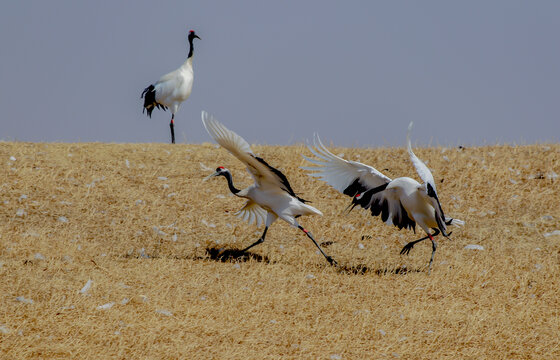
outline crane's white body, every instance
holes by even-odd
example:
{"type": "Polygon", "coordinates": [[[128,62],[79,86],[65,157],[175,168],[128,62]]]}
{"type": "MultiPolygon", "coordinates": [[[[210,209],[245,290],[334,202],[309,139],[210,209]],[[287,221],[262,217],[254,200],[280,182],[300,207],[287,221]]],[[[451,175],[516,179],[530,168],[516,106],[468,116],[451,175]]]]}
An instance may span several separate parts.
{"type": "MultiPolygon", "coordinates": [[[[299,225],[295,218],[296,216],[315,215],[322,215],[322,213],[317,209],[300,201],[289,194],[285,191],[275,186],[269,184],[259,185],[255,184],[241,191],[238,196],[247,198],[253,207],[259,206],[266,211],[266,213],[274,215],[274,219],[270,219],[267,225],[269,227],[276,218],[280,218],[296,228],[299,225]]],[[[255,215],[260,217],[260,221],[264,222],[265,213],[261,211],[255,211],[255,215]]],[[[243,213],[246,209],[247,205],[238,213],[244,219],[243,213]]]]}
{"type": "Polygon", "coordinates": [[[190,57],[177,69],[163,76],[154,84],[155,90],[155,98],[158,103],[166,107],[168,107],[173,115],[177,113],[182,103],[190,97],[192,90],[194,77],[193,72],[192,57],[190,57]]]}
{"type": "MultiPolygon", "coordinates": [[[[387,224],[396,226],[400,228],[411,228],[414,232],[416,223],[424,230],[433,243],[432,263],[436,245],[429,230],[435,228],[436,234],[441,231],[444,236],[448,236],[446,225],[462,226],[464,222],[460,220],[445,217],[437,196],[436,187],[432,174],[426,165],[418,159],[412,150],[409,136],[412,126],[411,122],[407,135],[407,141],[409,156],[419,176],[424,181],[423,185],[410,177],[400,177],[393,180],[372,167],[359,162],[346,160],[331,153],[322,143],[318,135],[315,134],[314,143],[315,148],[309,147],[310,151],[319,159],[303,157],[317,166],[303,168],[314,172],[308,175],[321,179],[337,190],[353,198],[352,206],[359,205],[366,209],[370,209],[374,216],[380,215],[387,224]]],[[[407,245],[411,248],[415,242],[411,242],[407,245]]]]}

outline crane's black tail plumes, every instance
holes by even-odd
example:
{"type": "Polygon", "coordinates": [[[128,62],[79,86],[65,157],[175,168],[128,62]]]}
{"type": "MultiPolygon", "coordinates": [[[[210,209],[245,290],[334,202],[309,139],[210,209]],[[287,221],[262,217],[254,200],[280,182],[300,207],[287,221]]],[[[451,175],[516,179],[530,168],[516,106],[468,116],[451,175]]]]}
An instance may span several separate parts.
{"type": "Polygon", "coordinates": [[[159,109],[161,109],[165,111],[167,107],[161,104],[156,101],[156,93],[154,85],[151,85],[146,88],[142,91],[141,98],[144,98],[143,112],[143,114],[145,109],[147,111],[147,115],[151,118],[151,116],[153,109],[157,107],[159,109]]]}

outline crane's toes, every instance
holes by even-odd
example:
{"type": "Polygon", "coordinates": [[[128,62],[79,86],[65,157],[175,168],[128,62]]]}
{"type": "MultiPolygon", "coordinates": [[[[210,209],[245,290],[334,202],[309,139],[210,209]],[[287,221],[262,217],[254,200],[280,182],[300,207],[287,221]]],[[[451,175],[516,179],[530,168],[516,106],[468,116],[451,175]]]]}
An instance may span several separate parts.
{"type": "Polygon", "coordinates": [[[413,248],[414,244],[412,243],[408,243],[410,244],[406,244],[400,252],[401,255],[408,255],[410,251],[413,248]]]}
{"type": "Polygon", "coordinates": [[[334,266],[338,266],[338,264],[332,257],[328,256],[326,258],[329,263],[330,264],[334,266]]]}

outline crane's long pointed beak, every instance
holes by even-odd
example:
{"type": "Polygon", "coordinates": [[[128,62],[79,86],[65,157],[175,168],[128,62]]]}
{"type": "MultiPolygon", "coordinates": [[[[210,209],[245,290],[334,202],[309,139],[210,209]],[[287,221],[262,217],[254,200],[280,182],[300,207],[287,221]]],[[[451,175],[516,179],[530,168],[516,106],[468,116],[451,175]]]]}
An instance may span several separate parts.
{"type": "Polygon", "coordinates": [[[214,173],[208,176],[203,179],[203,182],[208,180],[212,178],[213,177],[218,176],[219,173],[217,172],[214,173]]]}

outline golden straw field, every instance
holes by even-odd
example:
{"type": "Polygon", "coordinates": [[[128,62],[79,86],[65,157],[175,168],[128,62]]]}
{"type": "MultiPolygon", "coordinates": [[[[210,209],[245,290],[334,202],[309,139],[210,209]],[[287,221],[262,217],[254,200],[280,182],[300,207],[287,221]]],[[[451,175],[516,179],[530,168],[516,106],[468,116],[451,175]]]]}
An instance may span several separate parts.
{"type": "MultiPolygon", "coordinates": [[[[253,243],[263,231],[233,216],[245,201],[231,195],[223,178],[201,181],[219,165],[229,168],[239,189],[252,182],[240,161],[210,142],[200,145],[0,142],[0,303],[0,358],[5,359],[517,359],[560,359],[560,164],[560,144],[450,148],[413,148],[432,170],[445,214],[466,221],[464,228],[454,228],[449,240],[437,236],[438,246],[431,275],[426,268],[432,250],[429,241],[417,244],[407,257],[398,254],[405,243],[425,235],[418,226],[416,234],[386,225],[361,208],[345,214],[350,199],[308,175],[299,167],[308,165],[299,154],[311,155],[304,146],[253,146],[254,152],[285,173],[295,191],[324,213],[323,217],[303,217],[297,220],[312,232],[327,253],[338,261],[340,268],[330,266],[303,233],[279,220],[271,226],[265,242],[251,249],[247,257],[233,251],[253,243]],[[483,250],[464,249],[468,245],[481,245],[483,250]]],[[[419,180],[404,148],[344,148],[330,147],[333,153],[374,166],[390,177],[409,176],[419,180]]]]}

